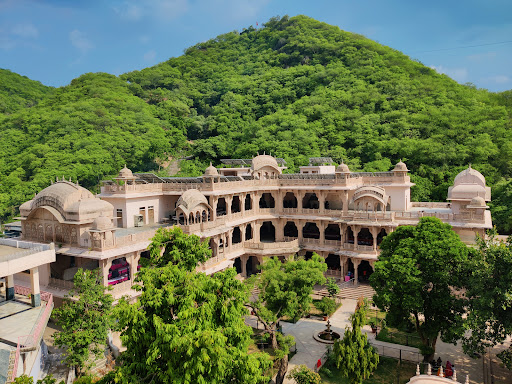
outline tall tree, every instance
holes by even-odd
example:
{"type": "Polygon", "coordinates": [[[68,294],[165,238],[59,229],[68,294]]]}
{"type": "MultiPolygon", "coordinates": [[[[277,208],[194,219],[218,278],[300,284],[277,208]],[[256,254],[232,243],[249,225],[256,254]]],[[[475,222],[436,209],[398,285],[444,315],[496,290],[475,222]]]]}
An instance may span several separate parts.
{"type": "Polygon", "coordinates": [[[168,228],[162,228],[158,229],[148,248],[151,256],[150,263],[152,266],[161,267],[171,263],[179,267],[188,271],[194,270],[199,262],[204,262],[212,255],[207,241],[201,241],[197,235],[188,235],[184,233],[180,227],[175,226],[168,228]]]}
{"type": "Polygon", "coordinates": [[[433,217],[423,217],[417,226],[400,226],[392,233],[385,237],[380,246],[381,253],[375,265],[375,270],[370,279],[370,284],[375,290],[374,303],[382,310],[387,311],[387,321],[392,324],[403,323],[412,321],[423,344],[421,350],[428,362],[435,352],[436,343],[439,335],[444,342],[454,343],[461,338],[464,332],[463,321],[467,300],[456,291],[463,288],[467,280],[466,271],[471,250],[464,244],[450,226],[433,217]]]}
{"type": "Polygon", "coordinates": [[[75,368],[78,374],[82,374],[84,368],[89,368],[88,361],[91,354],[98,356],[103,352],[113,321],[111,314],[113,299],[111,295],[107,293],[98,270],[93,271],[79,269],[73,278],[74,286],[63,305],[52,312],[62,330],[54,333],[55,345],[66,348],[65,359],[67,365],[75,368]]]}
{"type": "Polygon", "coordinates": [[[350,319],[352,328],[346,327],[343,339],[334,341],[333,349],[333,353],[337,367],[341,370],[343,375],[347,378],[351,384],[360,384],[374,372],[379,362],[379,353],[368,343],[367,335],[362,333],[361,328],[365,323],[367,309],[367,305],[364,301],[360,300],[354,314],[352,314],[350,319]]]}
{"type": "Polygon", "coordinates": [[[284,318],[298,319],[309,312],[312,301],[311,295],[314,286],[325,282],[324,273],[327,267],[323,259],[314,253],[312,258],[306,261],[302,257],[297,260],[289,259],[283,263],[276,257],[267,260],[261,267],[261,273],[253,276],[247,282],[248,286],[258,288],[259,292],[256,298],[248,304],[264,327],[264,332],[270,336],[272,348],[276,351],[282,348],[281,355],[282,359],[279,368],[277,383],[283,382],[286,373],[288,362],[288,349],[292,340],[283,337],[278,333],[278,322],[284,318]]]}
{"type": "MultiPolygon", "coordinates": [[[[503,342],[512,335],[512,238],[508,237],[507,242],[498,241],[496,234],[493,230],[487,239],[478,239],[478,249],[469,266],[470,271],[466,294],[469,300],[469,309],[466,321],[466,327],[469,331],[463,339],[463,348],[466,353],[472,356],[483,355],[486,347],[492,347],[503,342]]],[[[512,369],[512,348],[502,352],[499,356],[508,369],[512,369]]]]}
{"type": "Polygon", "coordinates": [[[252,331],[244,322],[244,316],[247,312],[244,304],[248,298],[248,292],[243,283],[235,279],[236,271],[231,269],[210,276],[192,271],[187,271],[173,264],[158,268],[143,268],[139,273],[137,279],[143,283],[142,292],[136,303],[132,304],[122,298],[115,311],[122,331],[121,340],[127,349],[122,356],[123,365],[113,374],[116,383],[198,383],[202,384],[241,383],[262,383],[268,381],[264,374],[270,362],[266,354],[248,354],[248,348],[252,331]]]}

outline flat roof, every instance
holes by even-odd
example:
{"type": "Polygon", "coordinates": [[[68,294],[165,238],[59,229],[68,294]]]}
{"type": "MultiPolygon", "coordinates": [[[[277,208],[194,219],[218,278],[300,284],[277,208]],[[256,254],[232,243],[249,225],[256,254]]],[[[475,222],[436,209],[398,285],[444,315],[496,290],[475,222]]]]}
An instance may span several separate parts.
{"type": "Polygon", "coordinates": [[[28,249],[21,248],[17,248],[5,245],[0,245],[0,262],[10,260],[16,257],[17,252],[18,254],[27,250],[28,249]]]}

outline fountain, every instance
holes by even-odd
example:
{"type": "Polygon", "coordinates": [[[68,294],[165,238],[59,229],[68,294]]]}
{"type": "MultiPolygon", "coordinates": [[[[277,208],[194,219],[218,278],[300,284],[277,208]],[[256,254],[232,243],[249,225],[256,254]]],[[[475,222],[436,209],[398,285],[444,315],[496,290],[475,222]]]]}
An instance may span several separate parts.
{"type": "Polygon", "coordinates": [[[334,341],[339,339],[340,338],[340,334],[331,330],[331,325],[329,319],[325,330],[317,334],[314,334],[314,339],[320,342],[328,344],[334,344],[334,341]]]}

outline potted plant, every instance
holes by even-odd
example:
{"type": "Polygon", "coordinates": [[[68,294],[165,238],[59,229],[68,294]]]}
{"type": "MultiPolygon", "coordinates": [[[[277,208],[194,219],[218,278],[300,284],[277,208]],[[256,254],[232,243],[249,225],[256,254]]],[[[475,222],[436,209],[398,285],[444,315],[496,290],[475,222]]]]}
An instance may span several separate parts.
{"type": "Polygon", "coordinates": [[[376,324],[373,320],[369,322],[369,324],[372,330],[372,333],[376,333],[377,331],[377,326],[376,324]]]}
{"type": "Polygon", "coordinates": [[[324,314],[324,320],[325,321],[335,312],[336,308],[336,304],[335,300],[327,297],[323,297],[320,301],[315,303],[315,307],[324,314]]]}

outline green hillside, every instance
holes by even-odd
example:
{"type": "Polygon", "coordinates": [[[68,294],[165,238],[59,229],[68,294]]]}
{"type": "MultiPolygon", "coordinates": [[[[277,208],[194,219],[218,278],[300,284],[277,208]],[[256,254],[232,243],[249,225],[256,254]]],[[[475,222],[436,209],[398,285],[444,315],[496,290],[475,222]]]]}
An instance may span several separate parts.
{"type": "Polygon", "coordinates": [[[20,109],[34,106],[43,98],[52,91],[53,88],[45,86],[39,82],[17,74],[5,69],[0,69],[0,113],[11,113],[20,109]]]}
{"type": "Polygon", "coordinates": [[[397,51],[363,37],[303,16],[272,19],[262,28],[229,33],[190,48],[183,55],[153,67],[115,77],[104,74],[87,74],[58,90],[39,105],[3,118],[1,154],[10,153],[13,161],[0,163],[0,212],[4,217],[27,196],[48,183],[51,175],[76,177],[90,187],[105,175],[114,173],[125,161],[135,170],[158,169],[154,159],[181,154],[193,155],[193,159],[182,163],[182,174],[195,175],[201,174],[207,163],[227,157],[247,158],[264,151],[285,158],[291,171],[295,171],[312,156],[330,156],[336,161],[344,160],[353,170],[386,171],[401,158],[407,163],[415,183],[412,198],[422,200],[445,200],[448,187],[456,174],[470,163],[485,175],[489,185],[496,185],[494,210],[501,231],[510,231],[512,227],[512,185],[508,180],[512,173],[512,99],[510,91],[496,94],[467,85],[461,85],[397,51]],[[6,146],[4,136],[14,137],[15,145],[6,146]]]}

